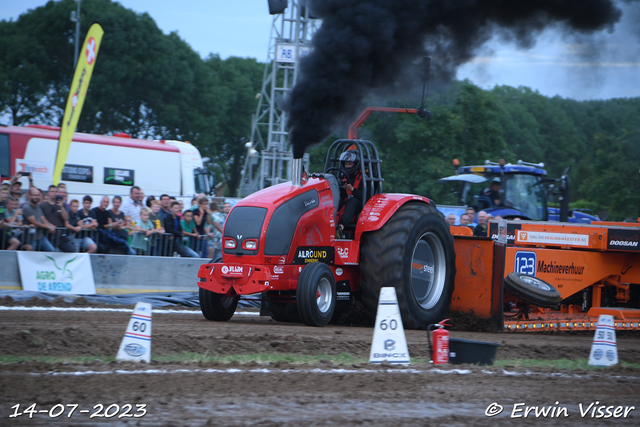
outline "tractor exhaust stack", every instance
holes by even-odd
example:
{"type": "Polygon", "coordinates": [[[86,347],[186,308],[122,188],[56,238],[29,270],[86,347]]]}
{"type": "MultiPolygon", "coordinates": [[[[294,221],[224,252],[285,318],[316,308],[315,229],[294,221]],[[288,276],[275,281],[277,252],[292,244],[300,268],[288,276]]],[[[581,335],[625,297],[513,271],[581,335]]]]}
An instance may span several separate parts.
{"type": "Polygon", "coordinates": [[[292,185],[296,187],[302,187],[303,162],[303,158],[294,158],[292,166],[292,185]]]}

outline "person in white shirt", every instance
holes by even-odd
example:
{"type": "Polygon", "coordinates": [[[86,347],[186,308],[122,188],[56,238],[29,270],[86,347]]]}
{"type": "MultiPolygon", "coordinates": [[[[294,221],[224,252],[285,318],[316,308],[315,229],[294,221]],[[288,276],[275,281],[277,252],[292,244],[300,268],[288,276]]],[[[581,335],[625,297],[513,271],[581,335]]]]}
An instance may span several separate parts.
{"type": "Polygon", "coordinates": [[[130,216],[132,221],[137,223],[140,219],[140,210],[144,207],[142,201],[144,198],[144,192],[137,186],[133,186],[130,191],[130,195],[124,202],[121,208],[122,212],[126,215],[130,216]]]}

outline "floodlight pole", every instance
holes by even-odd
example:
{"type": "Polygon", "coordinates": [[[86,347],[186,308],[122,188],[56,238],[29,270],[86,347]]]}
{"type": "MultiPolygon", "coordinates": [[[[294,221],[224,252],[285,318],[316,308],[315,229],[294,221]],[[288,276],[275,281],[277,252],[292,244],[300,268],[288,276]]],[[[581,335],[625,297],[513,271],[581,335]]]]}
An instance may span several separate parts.
{"type": "Polygon", "coordinates": [[[77,12],[74,16],[73,10],[71,16],[71,21],[76,23],[75,49],[74,60],[74,69],[76,67],[79,55],[79,49],[80,27],[80,22],[81,0],[77,0],[78,3],[77,12]]]}
{"type": "MultiPolygon", "coordinates": [[[[238,197],[242,197],[266,187],[290,180],[290,173],[293,157],[289,144],[289,132],[286,128],[287,114],[279,108],[278,101],[290,91],[298,77],[299,60],[309,52],[311,40],[319,21],[309,16],[310,9],[305,6],[306,0],[289,0],[287,8],[283,13],[274,15],[268,52],[261,91],[257,96],[258,106],[252,120],[251,142],[247,144],[247,150],[242,182],[238,189],[238,197]]],[[[308,167],[308,155],[305,154],[304,160],[308,167]]]]}

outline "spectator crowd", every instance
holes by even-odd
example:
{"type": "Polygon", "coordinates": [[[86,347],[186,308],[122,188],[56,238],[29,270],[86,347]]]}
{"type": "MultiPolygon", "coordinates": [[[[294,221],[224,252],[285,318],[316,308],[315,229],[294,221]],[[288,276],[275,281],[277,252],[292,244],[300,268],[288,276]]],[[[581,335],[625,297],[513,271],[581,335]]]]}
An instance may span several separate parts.
{"type": "MultiPolygon", "coordinates": [[[[450,226],[465,226],[473,230],[473,235],[479,237],[488,237],[488,231],[489,221],[502,219],[500,216],[493,216],[482,209],[476,213],[476,209],[471,206],[466,208],[464,213],[460,215],[459,223],[454,213],[447,215],[446,220],[450,226]]],[[[516,217],[509,220],[518,221],[522,219],[518,217],[516,217]]]]}
{"type": "Polygon", "coordinates": [[[69,200],[65,183],[51,185],[44,191],[34,186],[31,179],[29,189],[23,191],[19,173],[0,186],[0,249],[7,250],[79,252],[138,255],[195,257],[214,259],[221,257],[222,229],[232,206],[229,202],[221,205],[202,194],[193,198],[189,207],[185,208],[182,201],[163,193],[157,200],[154,196],[145,197],[144,190],[137,186],[131,187],[129,196],[124,199],[120,196],[103,196],[94,208],[91,195],[84,196],[81,201],[76,199],[69,200]]]}

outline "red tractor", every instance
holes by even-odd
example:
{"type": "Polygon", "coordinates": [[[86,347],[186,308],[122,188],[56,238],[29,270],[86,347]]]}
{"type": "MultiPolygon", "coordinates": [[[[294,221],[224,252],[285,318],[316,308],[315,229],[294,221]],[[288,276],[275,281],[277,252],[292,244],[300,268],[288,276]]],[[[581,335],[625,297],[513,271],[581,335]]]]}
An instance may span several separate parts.
{"type": "Polygon", "coordinates": [[[381,287],[395,287],[404,326],[413,329],[424,329],[429,325],[441,321],[449,308],[454,287],[455,257],[452,238],[447,222],[431,200],[418,195],[382,193],[381,161],[376,148],[370,141],[348,139],[335,141],[329,149],[323,173],[303,177],[301,159],[294,160],[292,181],[264,189],[243,199],[231,211],[225,224],[222,241],[223,258],[201,265],[198,275],[200,304],[203,315],[209,320],[226,321],[232,318],[241,295],[259,295],[263,303],[268,305],[271,317],[278,321],[301,321],[310,326],[324,326],[350,308],[354,300],[360,300],[371,318],[375,317],[381,287]],[[341,183],[346,172],[341,166],[340,155],[349,149],[357,150],[362,181],[362,208],[356,222],[345,227],[343,238],[336,238],[341,183]]]}

